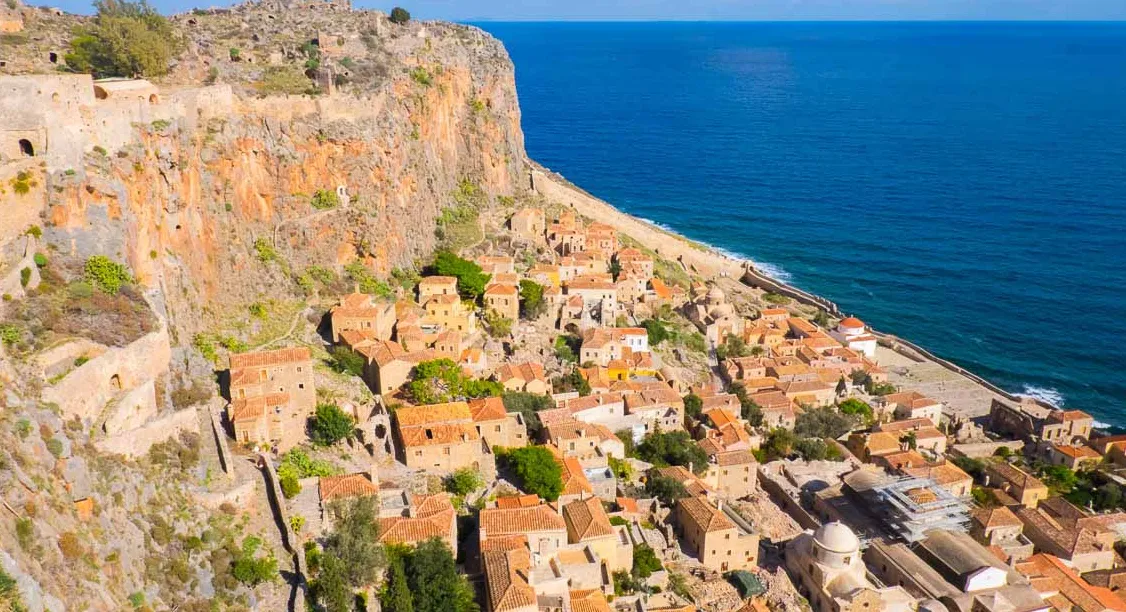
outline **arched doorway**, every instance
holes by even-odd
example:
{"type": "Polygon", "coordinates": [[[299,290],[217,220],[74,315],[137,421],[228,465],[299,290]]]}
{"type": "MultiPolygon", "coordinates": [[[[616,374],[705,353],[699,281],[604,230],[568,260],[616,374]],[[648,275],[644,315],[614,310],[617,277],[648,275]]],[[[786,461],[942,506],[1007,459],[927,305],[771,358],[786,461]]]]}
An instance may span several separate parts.
{"type": "Polygon", "coordinates": [[[18,142],[19,148],[22,155],[27,157],[31,157],[35,156],[34,147],[29,139],[20,139],[18,142]]]}
{"type": "Polygon", "coordinates": [[[122,387],[120,378],[118,374],[114,374],[110,380],[110,384],[112,388],[119,391],[122,387]]]}

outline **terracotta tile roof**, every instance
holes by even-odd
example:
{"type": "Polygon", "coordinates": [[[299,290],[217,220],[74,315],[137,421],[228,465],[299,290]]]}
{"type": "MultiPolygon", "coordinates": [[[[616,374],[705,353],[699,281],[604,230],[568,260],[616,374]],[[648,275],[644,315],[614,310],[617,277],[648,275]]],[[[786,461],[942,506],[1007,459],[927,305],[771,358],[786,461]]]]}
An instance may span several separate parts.
{"type": "Polygon", "coordinates": [[[589,590],[574,590],[570,591],[571,612],[611,612],[611,609],[604,595],[598,590],[591,589],[589,590]]]}
{"type": "Polygon", "coordinates": [[[903,470],[908,474],[918,477],[929,478],[937,484],[941,486],[972,481],[972,478],[965,472],[952,463],[947,462],[942,464],[923,466],[903,470]]]}
{"type": "Polygon", "coordinates": [[[584,331],[582,338],[582,346],[586,348],[600,348],[612,342],[621,342],[626,336],[634,336],[647,335],[647,331],[643,328],[595,328],[584,331]]]}
{"type": "Polygon", "coordinates": [[[1126,611],[1126,603],[1115,593],[1106,588],[1091,585],[1056,557],[1047,554],[1039,553],[1022,562],[1016,564],[1016,569],[1027,577],[1035,589],[1048,598],[1048,602],[1057,610],[1073,610],[1073,612],[1101,612],[1105,610],[1126,611]]]}
{"type": "Polygon", "coordinates": [[[480,543],[480,548],[482,552],[515,550],[523,548],[528,549],[528,540],[525,534],[505,536],[490,537],[480,543]]]}
{"type": "Polygon", "coordinates": [[[507,417],[502,397],[489,397],[470,400],[467,404],[474,422],[501,420],[507,417]]]}
{"type": "Polygon", "coordinates": [[[352,474],[321,477],[318,482],[320,499],[322,503],[328,502],[340,499],[377,495],[379,491],[378,485],[367,473],[354,473],[352,474]]]}
{"type": "Polygon", "coordinates": [[[1000,527],[1023,526],[1023,524],[1017,516],[1007,507],[1001,506],[993,508],[980,508],[974,511],[971,515],[973,521],[978,524],[984,529],[990,529],[1000,527]]]}
{"type": "Polygon", "coordinates": [[[394,341],[378,341],[373,345],[357,348],[357,350],[380,366],[384,366],[393,361],[398,360],[406,360],[407,353],[399,343],[394,341]]]}
{"type": "Polygon", "coordinates": [[[640,512],[636,499],[627,497],[616,497],[616,503],[620,511],[630,513],[636,514],[640,512]]]}
{"type": "Polygon", "coordinates": [[[384,518],[380,520],[381,528],[379,542],[391,543],[412,544],[438,537],[450,542],[457,540],[454,532],[456,512],[447,493],[428,496],[415,496],[412,502],[412,516],[384,518]]]}
{"type": "Polygon", "coordinates": [[[460,303],[460,296],[455,293],[453,294],[444,294],[434,295],[428,298],[424,306],[429,309],[432,304],[436,305],[440,305],[444,304],[448,305],[458,303],[460,303]]]}
{"type": "Polygon", "coordinates": [[[1062,422],[1078,420],[1094,419],[1090,415],[1080,410],[1069,410],[1067,411],[1057,411],[1052,413],[1052,418],[1062,422]]]}
{"type": "Polygon", "coordinates": [[[739,450],[735,451],[728,451],[716,454],[716,464],[722,467],[737,465],[744,465],[756,463],[753,453],[748,450],[739,450]]]}
{"type": "Polygon", "coordinates": [[[940,402],[927,397],[916,391],[912,390],[903,392],[895,393],[883,396],[882,401],[888,404],[893,404],[913,409],[917,409],[924,408],[936,405],[940,405],[940,402]]]}
{"type": "Polygon", "coordinates": [[[414,426],[447,422],[464,422],[472,420],[472,414],[467,402],[451,402],[449,403],[403,407],[395,411],[395,416],[400,426],[414,426]]]}
{"type": "Polygon", "coordinates": [[[615,533],[613,528],[599,498],[595,497],[590,497],[585,499],[572,502],[563,507],[563,513],[571,535],[576,542],[594,538],[613,536],[615,533]]]}
{"type": "Polygon", "coordinates": [[[375,334],[372,330],[364,329],[350,329],[339,332],[339,336],[343,344],[354,349],[366,343],[374,342],[378,340],[375,334]]]}
{"type": "Polygon", "coordinates": [[[489,605],[488,609],[494,612],[505,612],[522,608],[534,608],[537,604],[536,593],[527,581],[528,570],[531,566],[530,555],[527,550],[515,549],[502,551],[488,551],[482,553],[482,564],[485,576],[486,590],[489,605]]]}
{"type": "Polygon", "coordinates": [[[592,395],[565,400],[559,404],[559,407],[567,409],[572,414],[589,409],[612,404],[624,404],[624,400],[622,395],[617,393],[603,393],[605,394],[592,395]]]}
{"type": "Polygon", "coordinates": [[[593,489],[582,468],[578,460],[573,457],[567,457],[559,460],[562,467],[562,477],[564,486],[561,495],[567,496],[585,494],[593,494],[593,489]]]}
{"type": "Polygon", "coordinates": [[[930,419],[923,417],[904,419],[881,424],[874,429],[877,431],[882,431],[891,432],[911,430],[920,430],[924,428],[934,427],[934,423],[930,419]]]}
{"type": "Polygon", "coordinates": [[[657,468],[654,471],[660,476],[674,480],[683,484],[689,495],[696,496],[706,495],[712,490],[697,476],[682,466],[667,466],[669,467],[657,468]]]}
{"type": "Polygon", "coordinates": [[[989,463],[986,468],[993,472],[1002,479],[1013,485],[1023,489],[1038,488],[1046,488],[1045,484],[1035,477],[1004,461],[989,463]]]}
{"type": "Polygon", "coordinates": [[[735,524],[721,511],[701,497],[689,497],[678,500],[677,503],[683,508],[688,519],[694,523],[704,533],[731,529],[735,529],[735,524]]]}
{"type": "Polygon", "coordinates": [[[237,398],[230,403],[230,418],[232,422],[258,418],[266,414],[268,410],[280,406],[287,406],[290,401],[290,395],[286,393],[270,393],[265,395],[248,398],[237,398]]]}
{"type": "Polygon", "coordinates": [[[518,290],[515,286],[499,283],[494,283],[485,290],[484,295],[489,296],[497,295],[504,296],[512,296],[518,294],[518,290]]]}
{"type": "Polygon", "coordinates": [[[450,276],[429,276],[420,279],[419,286],[433,286],[438,287],[451,285],[456,286],[458,278],[450,276]]]}
{"type": "Polygon", "coordinates": [[[232,370],[251,367],[260,367],[311,361],[311,350],[306,347],[290,347],[275,350],[243,353],[230,356],[230,366],[232,370]]]}
{"type": "Polygon", "coordinates": [[[537,380],[547,382],[547,379],[543,365],[538,363],[528,362],[519,364],[512,364],[506,363],[498,368],[497,373],[498,381],[503,383],[513,379],[518,379],[524,381],[525,383],[537,380]]]}
{"type": "Polygon", "coordinates": [[[450,444],[480,440],[480,435],[475,426],[468,423],[436,423],[432,424],[408,427],[400,427],[400,434],[404,446],[409,448],[415,447],[450,444]]]}
{"type": "Polygon", "coordinates": [[[562,516],[548,505],[544,504],[512,508],[487,508],[480,511],[479,524],[487,539],[499,536],[518,535],[547,531],[566,531],[566,525],[562,516]]]}
{"type": "Polygon", "coordinates": [[[885,432],[876,432],[868,435],[865,441],[865,447],[870,455],[876,455],[899,451],[902,445],[899,439],[900,436],[893,433],[885,432]]]}
{"type": "Polygon", "coordinates": [[[497,508],[505,509],[529,507],[540,505],[542,503],[539,497],[533,494],[524,494],[496,498],[497,508]]]}
{"type": "Polygon", "coordinates": [[[702,409],[704,412],[718,408],[728,410],[730,413],[735,414],[742,409],[738,397],[733,394],[716,394],[708,397],[702,397],[702,409]]]}
{"type": "Polygon", "coordinates": [[[1082,459],[1101,459],[1101,455],[1094,450],[1086,446],[1074,446],[1053,444],[1052,449],[1056,452],[1075,460],[1082,459]]]}

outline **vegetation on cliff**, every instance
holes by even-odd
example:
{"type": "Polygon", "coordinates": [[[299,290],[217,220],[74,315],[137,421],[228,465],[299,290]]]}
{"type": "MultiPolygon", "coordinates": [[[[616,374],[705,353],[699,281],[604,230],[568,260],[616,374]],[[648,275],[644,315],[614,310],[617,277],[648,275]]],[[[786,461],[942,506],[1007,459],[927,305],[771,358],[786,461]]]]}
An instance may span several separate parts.
{"type": "Polygon", "coordinates": [[[183,48],[181,37],[172,27],[169,22],[144,0],[133,2],[126,0],[96,0],[96,16],[89,25],[76,27],[69,52],[65,56],[66,66],[74,72],[89,73],[98,78],[113,77],[157,77],[168,73],[171,63],[183,48]]]}

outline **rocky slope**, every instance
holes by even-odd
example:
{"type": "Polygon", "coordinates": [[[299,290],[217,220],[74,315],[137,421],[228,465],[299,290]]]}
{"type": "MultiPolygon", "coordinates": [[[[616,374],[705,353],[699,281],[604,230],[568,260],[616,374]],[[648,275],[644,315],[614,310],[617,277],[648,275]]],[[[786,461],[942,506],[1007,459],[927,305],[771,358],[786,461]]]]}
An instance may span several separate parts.
{"type": "MultiPolygon", "coordinates": [[[[100,415],[49,402],[75,376],[102,376],[105,356],[142,338],[162,343],[166,329],[171,358],[133,382],[106,378],[107,391],[155,394],[154,416],[208,401],[217,346],[252,347],[319,319],[322,309],[305,309],[361,282],[376,286],[416,267],[441,244],[482,237],[478,227],[458,227],[446,211],[496,206],[524,193],[527,176],[513,68],[500,42],[472,27],[440,23],[391,24],[382,13],[350,10],[333,3],[288,8],[259,2],[228,10],[200,11],[172,18],[186,45],[171,73],[155,83],[163,100],[228,94],[222,116],[197,117],[178,106],[150,122],[132,122],[121,147],[92,146],[70,168],[47,162],[12,166],[12,178],[0,171],[3,204],[29,213],[30,225],[4,229],[2,277],[15,279],[25,265],[33,272],[27,281],[10,282],[0,309],[0,381],[6,406],[0,413],[0,514],[0,570],[16,580],[30,609],[119,609],[127,605],[194,610],[212,599],[235,608],[277,600],[227,580],[242,539],[257,528],[238,507],[197,501],[212,488],[212,466],[198,460],[199,436],[188,432],[134,459],[110,458],[98,445],[116,419],[114,398],[100,415]],[[127,264],[135,285],[111,299],[81,286],[83,264],[96,254],[127,264]],[[33,250],[49,256],[41,270],[27,263],[33,250]],[[30,190],[14,187],[26,175],[30,190]]],[[[77,17],[8,2],[3,21],[21,28],[0,38],[0,75],[55,74],[77,17]]]]}

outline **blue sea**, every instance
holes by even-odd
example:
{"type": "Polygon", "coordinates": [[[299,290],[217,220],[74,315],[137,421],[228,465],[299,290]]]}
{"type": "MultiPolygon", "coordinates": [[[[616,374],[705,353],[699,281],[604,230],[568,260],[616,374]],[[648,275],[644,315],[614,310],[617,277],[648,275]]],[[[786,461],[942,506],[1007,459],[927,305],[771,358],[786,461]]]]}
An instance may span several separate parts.
{"type": "Polygon", "coordinates": [[[756,262],[778,277],[827,297],[880,330],[910,339],[1010,389],[1090,412],[1103,422],[1126,426],[1126,23],[484,23],[479,25],[503,40],[515,63],[529,156],[621,209],[756,262]]]}

